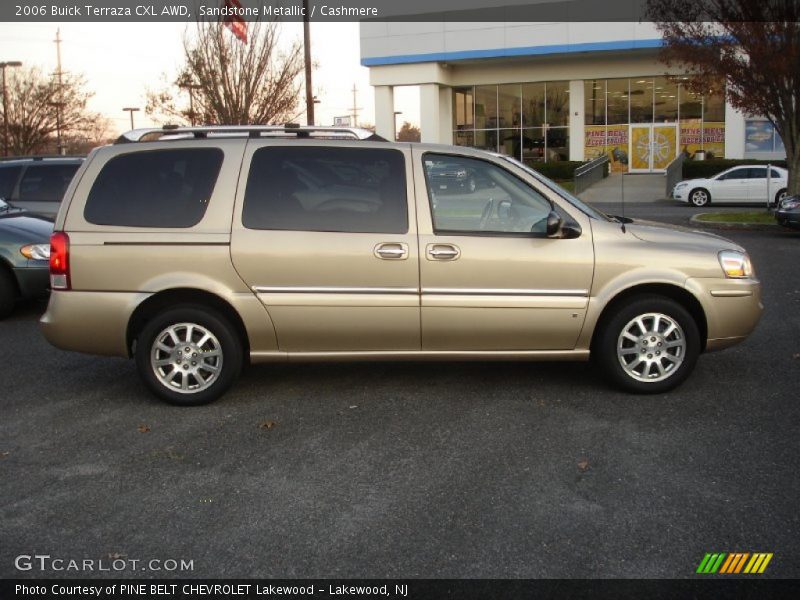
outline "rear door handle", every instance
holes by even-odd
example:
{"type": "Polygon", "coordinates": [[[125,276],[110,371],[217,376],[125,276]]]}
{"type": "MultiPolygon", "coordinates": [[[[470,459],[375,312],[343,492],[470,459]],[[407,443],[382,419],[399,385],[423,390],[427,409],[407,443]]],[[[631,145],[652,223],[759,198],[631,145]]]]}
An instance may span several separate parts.
{"type": "Polygon", "coordinates": [[[380,259],[387,260],[405,260],[408,256],[408,245],[404,243],[396,243],[382,243],[377,245],[374,249],[374,256],[380,259]]]}
{"type": "Polygon", "coordinates": [[[450,244],[429,244],[427,247],[427,255],[430,260],[457,260],[460,256],[460,250],[457,246],[450,244]]]}

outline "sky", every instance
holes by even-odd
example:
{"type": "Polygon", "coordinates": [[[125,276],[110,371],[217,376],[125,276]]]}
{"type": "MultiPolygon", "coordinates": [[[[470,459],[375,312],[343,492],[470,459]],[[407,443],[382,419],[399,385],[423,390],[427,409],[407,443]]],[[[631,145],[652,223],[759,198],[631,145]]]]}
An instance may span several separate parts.
{"type": "MultiPolygon", "coordinates": [[[[112,135],[130,129],[130,118],[122,107],[142,107],[134,116],[135,127],[155,125],[144,112],[147,90],[161,89],[164,75],[172,82],[182,62],[182,35],[187,25],[179,23],[0,23],[0,61],[21,61],[27,66],[36,65],[49,74],[56,70],[56,30],[60,28],[62,69],[66,72],[85,74],[89,91],[95,92],[88,109],[101,113],[112,121],[112,135]]],[[[318,65],[312,76],[312,88],[320,102],[315,109],[316,123],[322,125],[332,125],[334,116],[350,115],[353,105],[353,84],[357,89],[357,102],[360,123],[374,124],[374,94],[369,82],[369,69],[360,66],[358,23],[311,23],[312,60],[318,65]]],[[[394,109],[404,112],[397,125],[404,120],[419,124],[418,88],[397,88],[394,109]]],[[[302,42],[302,23],[282,23],[281,39],[288,44],[295,40],[302,42]]],[[[304,123],[304,116],[298,121],[304,123]]]]}

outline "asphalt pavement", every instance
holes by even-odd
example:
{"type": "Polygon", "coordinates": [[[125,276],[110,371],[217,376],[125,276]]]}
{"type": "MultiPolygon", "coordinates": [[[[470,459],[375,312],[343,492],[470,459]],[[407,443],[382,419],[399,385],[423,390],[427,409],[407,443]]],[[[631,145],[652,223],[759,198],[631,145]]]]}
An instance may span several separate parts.
{"type": "MultiPolygon", "coordinates": [[[[315,364],[251,367],[225,399],[211,406],[183,409],[156,402],[138,380],[132,361],[62,352],[48,345],[37,329],[42,305],[28,306],[0,324],[0,361],[4,366],[0,436],[0,577],[77,577],[88,573],[15,568],[15,557],[39,553],[70,560],[192,560],[192,571],[121,571],[115,576],[462,578],[692,577],[705,552],[774,552],[766,577],[800,577],[798,445],[800,350],[800,234],[778,229],[724,233],[748,249],[764,286],[765,315],[751,338],[735,348],[702,356],[692,377],[675,392],[653,396],[628,395],[609,388],[588,363],[315,364]]],[[[664,203],[634,205],[627,214],[686,224],[693,209],[664,203]]]]}

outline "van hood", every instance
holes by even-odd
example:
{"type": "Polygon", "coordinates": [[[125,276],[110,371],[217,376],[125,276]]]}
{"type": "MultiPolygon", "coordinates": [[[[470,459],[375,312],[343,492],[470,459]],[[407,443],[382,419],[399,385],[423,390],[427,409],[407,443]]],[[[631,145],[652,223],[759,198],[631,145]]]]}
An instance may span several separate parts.
{"type": "Polygon", "coordinates": [[[717,250],[723,250],[730,249],[744,252],[743,248],[734,242],[722,236],[700,229],[694,229],[682,226],[637,219],[625,225],[627,231],[642,241],[656,243],[675,243],[690,246],[700,246],[717,250]]]}

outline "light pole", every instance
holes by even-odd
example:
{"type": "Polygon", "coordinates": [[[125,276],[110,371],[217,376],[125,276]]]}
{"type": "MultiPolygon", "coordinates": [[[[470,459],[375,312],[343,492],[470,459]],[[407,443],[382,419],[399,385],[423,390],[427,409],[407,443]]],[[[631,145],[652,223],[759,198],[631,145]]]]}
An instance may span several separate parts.
{"type": "Polygon", "coordinates": [[[179,81],[177,84],[180,89],[186,89],[189,95],[190,107],[189,113],[190,123],[193,128],[196,124],[194,105],[194,90],[200,89],[202,86],[198,84],[192,83],[191,79],[187,77],[179,81]]]}
{"type": "Polygon", "coordinates": [[[6,70],[9,67],[19,67],[23,65],[20,61],[8,61],[4,62],[0,62],[0,70],[2,70],[2,96],[3,110],[4,132],[4,156],[8,156],[9,148],[9,132],[8,127],[7,104],[6,70]]]}
{"type": "Polygon", "coordinates": [[[130,122],[131,128],[133,131],[134,127],[134,118],[133,113],[138,111],[141,109],[137,107],[126,107],[121,110],[129,112],[130,116],[130,122]]]}
{"type": "Polygon", "coordinates": [[[394,141],[397,141],[398,137],[397,128],[397,116],[403,114],[402,111],[394,111],[394,141]]]}
{"type": "Polygon", "coordinates": [[[304,50],[305,83],[306,99],[306,107],[307,125],[312,127],[315,123],[314,106],[315,102],[312,90],[312,71],[310,41],[310,14],[308,8],[308,0],[303,0],[303,28],[304,50]]]}

